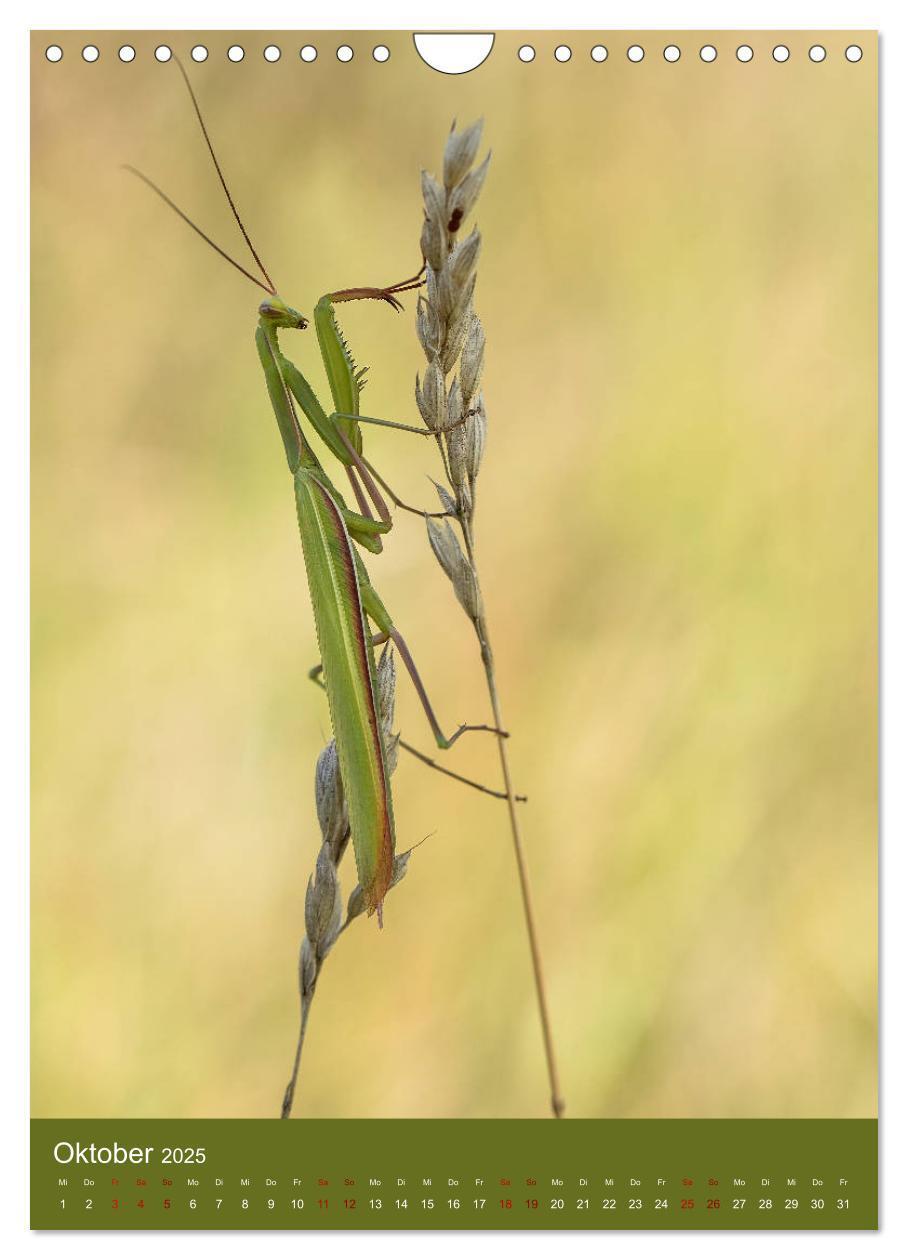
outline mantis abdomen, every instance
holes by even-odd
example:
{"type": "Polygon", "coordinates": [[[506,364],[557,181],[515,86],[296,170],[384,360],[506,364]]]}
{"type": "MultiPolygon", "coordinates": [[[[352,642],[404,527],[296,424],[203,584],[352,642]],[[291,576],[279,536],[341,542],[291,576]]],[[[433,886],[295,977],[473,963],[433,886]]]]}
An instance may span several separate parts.
{"type": "Polygon", "coordinates": [[[352,543],[340,508],[314,468],[301,464],[294,475],[298,519],[332,723],[336,741],[358,873],[369,911],[379,910],[391,879],[395,838],[389,779],[376,699],[376,673],[371,637],[366,624],[352,543]]]}

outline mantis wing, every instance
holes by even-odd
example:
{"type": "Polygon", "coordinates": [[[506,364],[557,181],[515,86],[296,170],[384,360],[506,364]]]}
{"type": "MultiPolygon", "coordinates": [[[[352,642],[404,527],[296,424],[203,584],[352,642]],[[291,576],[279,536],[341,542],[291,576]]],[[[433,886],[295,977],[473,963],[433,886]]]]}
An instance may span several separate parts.
{"type": "Polygon", "coordinates": [[[395,837],[390,787],[376,696],[376,673],[372,645],[364,614],[353,546],[338,504],[315,470],[302,464],[294,475],[298,518],[333,730],[335,736],[358,874],[369,912],[379,910],[391,879],[395,837]]]}

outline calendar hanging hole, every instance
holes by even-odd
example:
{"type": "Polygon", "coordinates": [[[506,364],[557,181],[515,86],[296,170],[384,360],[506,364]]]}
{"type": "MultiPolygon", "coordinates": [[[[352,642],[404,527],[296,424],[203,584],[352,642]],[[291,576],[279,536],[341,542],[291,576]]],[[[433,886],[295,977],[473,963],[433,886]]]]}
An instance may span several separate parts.
{"type": "Polygon", "coordinates": [[[376,62],[383,63],[387,62],[390,57],[390,51],[388,47],[384,45],[377,45],[373,50],[372,54],[373,58],[376,62]]]}
{"type": "Polygon", "coordinates": [[[426,65],[444,74],[461,74],[470,72],[482,64],[490,54],[494,43],[494,33],[416,33],[413,37],[417,53],[426,65]]]}
{"type": "Polygon", "coordinates": [[[275,63],[281,58],[281,51],[279,47],[275,45],[267,45],[263,51],[263,55],[265,60],[270,63],[275,63]]]}
{"type": "Polygon", "coordinates": [[[62,60],[63,54],[63,50],[57,45],[49,45],[45,51],[45,56],[48,61],[52,63],[57,63],[62,60]]]}
{"type": "Polygon", "coordinates": [[[170,61],[172,57],[172,51],[168,45],[158,45],[154,51],[154,56],[157,61],[161,63],[166,63],[170,61]]]}
{"type": "Polygon", "coordinates": [[[570,47],[566,45],[558,45],[554,51],[555,59],[561,63],[564,63],[570,60],[572,55],[572,51],[570,47]]]}
{"type": "Polygon", "coordinates": [[[132,62],[136,56],[136,52],[135,48],[129,45],[123,45],[118,50],[118,57],[121,62],[128,63],[132,62]]]}
{"type": "Polygon", "coordinates": [[[353,59],[354,53],[353,49],[348,45],[342,45],[337,48],[336,53],[337,59],[343,63],[348,63],[353,59]]]}
{"type": "Polygon", "coordinates": [[[89,63],[94,63],[99,59],[100,53],[96,45],[86,45],[82,50],[82,56],[83,60],[89,63]]]}
{"type": "Polygon", "coordinates": [[[234,63],[239,63],[244,59],[245,51],[243,47],[239,45],[231,45],[227,51],[227,56],[230,61],[234,63]]]}
{"type": "Polygon", "coordinates": [[[754,54],[753,48],[747,44],[739,46],[736,50],[736,58],[743,63],[747,63],[753,60],[754,54]]]}
{"type": "Polygon", "coordinates": [[[631,45],[627,51],[627,57],[631,62],[638,63],[644,59],[645,53],[643,48],[639,45],[631,45]]]}
{"type": "Polygon", "coordinates": [[[808,55],[811,61],[815,63],[819,63],[825,60],[826,56],[826,49],[821,45],[813,45],[809,50],[808,55]]]}
{"type": "Polygon", "coordinates": [[[206,46],[202,45],[195,45],[191,50],[190,55],[193,61],[197,63],[203,63],[208,57],[208,50],[206,46]]]}
{"type": "Polygon", "coordinates": [[[663,51],[663,56],[666,61],[670,63],[675,63],[679,61],[681,56],[681,49],[676,45],[672,44],[665,47],[663,51]]]}
{"type": "Polygon", "coordinates": [[[518,50],[518,58],[525,63],[531,63],[535,58],[535,48],[530,45],[523,45],[518,50]]]}
{"type": "Polygon", "coordinates": [[[714,45],[705,45],[700,50],[699,55],[701,60],[706,63],[711,63],[715,61],[718,55],[717,50],[714,45]]]}
{"type": "Polygon", "coordinates": [[[607,48],[603,45],[596,45],[591,50],[591,57],[594,62],[601,63],[607,60],[608,54],[607,48]]]}
{"type": "Polygon", "coordinates": [[[861,60],[863,53],[862,48],[857,45],[849,45],[845,51],[845,56],[848,61],[852,63],[855,63],[861,60]]]}
{"type": "Polygon", "coordinates": [[[781,63],[787,62],[790,56],[790,52],[787,46],[781,45],[773,47],[772,56],[776,62],[781,63]]]}
{"type": "Polygon", "coordinates": [[[314,62],[317,57],[317,49],[311,45],[306,45],[301,48],[300,53],[300,57],[304,62],[309,63],[314,62]]]}

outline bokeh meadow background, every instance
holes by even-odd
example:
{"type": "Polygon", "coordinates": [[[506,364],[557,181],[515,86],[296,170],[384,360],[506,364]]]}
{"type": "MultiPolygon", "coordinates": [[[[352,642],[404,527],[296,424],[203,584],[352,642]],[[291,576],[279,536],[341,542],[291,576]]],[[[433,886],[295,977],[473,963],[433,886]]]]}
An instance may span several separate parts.
{"type": "MultiPolygon", "coordinates": [[[[305,677],[317,654],[289,478],[252,342],[258,294],[120,167],[140,166],[226,247],[243,256],[175,66],[154,60],[154,45],[209,46],[209,61],[189,69],[237,201],[285,300],[305,310],[331,288],[398,281],[418,267],[421,166],[438,171],[448,126],[484,115],[493,165],[477,211],[484,238],[476,302],[488,335],[485,395],[490,427],[477,516],[479,556],[523,813],[568,1114],[575,1116],[862,1116],[876,1111],[876,49],[867,33],[502,33],[485,65],[457,78],[423,66],[407,33],[38,33],[33,36],[32,681],[33,1114],[41,1116],[270,1116],[278,1113],[297,1030],[296,960],[306,879],[318,848],[312,769],[329,731],[325,702],[305,677]],[[865,56],[854,66],[841,53],[857,37],[865,56]],[[707,65],[695,53],[708,38],[720,55],[707,65]],[[769,52],[781,39],[793,55],[778,65],[769,52]],[[676,66],[660,56],[669,41],[683,49],[676,66]],[[636,41],[648,52],[639,65],[623,54],[636,41]],[[821,65],[806,56],[815,41],[830,51],[821,65]],[[530,66],[515,55],[526,41],[538,49],[530,66]]],[[[543,1116],[547,1087],[515,874],[503,809],[402,757],[394,782],[400,848],[429,836],[386,905],[385,929],[360,919],[326,964],[310,1023],[296,1114],[327,1116],[543,1116]]],[[[473,638],[415,518],[400,516],[372,578],[411,644],[445,726],[488,716],[473,638]]],[[[403,317],[371,304],[341,312],[357,360],[371,365],[366,410],[412,423],[418,352],[411,300],[403,317]]],[[[402,434],[368,432],[368,447],[389,480],[412,501],[432,503],[433,447],[402,434]]],[[[495,748],[478,736],[449,754],[453,768],[493,780],[495,748]]],[[[407,738],[430,750],[421,710],[401,675],[397,722],[407,738]]],[[[284,336],[287,351],[324,391],[313,331],[284,336]]]]}

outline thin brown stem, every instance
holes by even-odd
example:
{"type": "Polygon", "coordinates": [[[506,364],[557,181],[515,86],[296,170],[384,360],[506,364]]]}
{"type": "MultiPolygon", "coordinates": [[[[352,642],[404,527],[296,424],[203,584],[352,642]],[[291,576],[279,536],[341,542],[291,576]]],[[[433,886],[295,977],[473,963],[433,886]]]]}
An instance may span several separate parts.
{"type": "MultiPolygon", "coordinates": [[[[299,1072],[302,1052],[310,1010],[315,991],[315,983],[310,992],[305,996],[301,998],[301,1013],[299,1033],[291,1077],[284,1094],[281,1112],[281,1119],[289,1118],[292,1110],[299,1072]]],[[[316,974],[316,984],[321,967],[319,965],[316,974]]]]}
{"type": "MultiPolygon", "coordinates": [[[[507,804],[514,853],[517,866],[528,941],[531,957],[548,1072],[551,1111],[556,1119],[564,1116],[565,1102],[561,1092],[541,954],[531,893],[529,875],[510,770],[506,739],[499,732],[497,742],[507,804]]],[[[481,608],[478,616],[474,619],[495,727],[502,731],[504,726],[493,658],[485,615],[481,608]]],[[[464,512],[461,521],[468,558],[475,574],[477,570],[471,521],[464,512]]]]}

